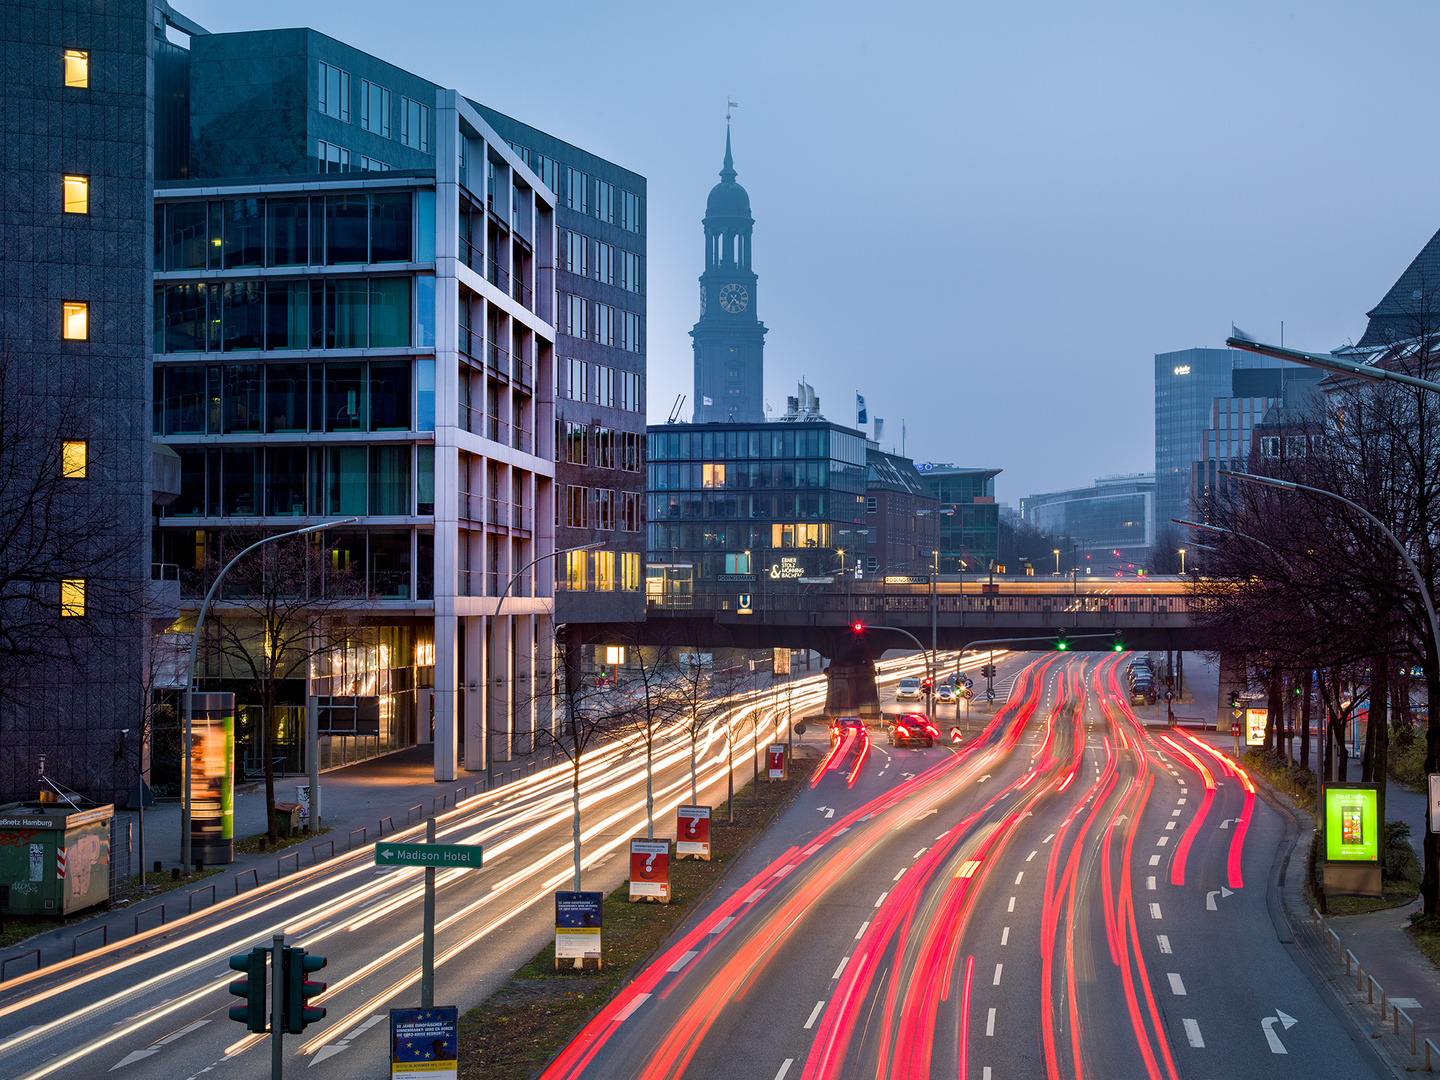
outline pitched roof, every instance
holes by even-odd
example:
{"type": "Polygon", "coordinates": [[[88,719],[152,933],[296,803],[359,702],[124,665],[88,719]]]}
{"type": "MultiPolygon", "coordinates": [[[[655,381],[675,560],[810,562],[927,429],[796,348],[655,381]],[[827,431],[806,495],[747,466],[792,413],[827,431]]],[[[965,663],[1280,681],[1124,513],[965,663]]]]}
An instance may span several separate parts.
{"type": "Polygon", "coordinates": [[[1440,231],[1436,232],[1378,304],[1367,313],[1369,321],[1365,333],[1354,348],[1365,349],[1382,347],[1394,342],[1418,336],[1423,331],[1434,332],[1440,309],[1440,231]]]}

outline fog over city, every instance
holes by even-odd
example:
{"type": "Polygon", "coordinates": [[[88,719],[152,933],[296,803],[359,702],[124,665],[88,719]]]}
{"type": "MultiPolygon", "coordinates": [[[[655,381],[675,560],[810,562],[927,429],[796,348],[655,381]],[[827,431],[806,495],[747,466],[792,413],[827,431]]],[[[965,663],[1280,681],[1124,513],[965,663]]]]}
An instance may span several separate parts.
{"type": "Polygon", "coordinates": [[[1231,321],[1258,336],[1313,348],[1331,348],[1363,332],[1363,315],[1440,223],[1433,187],[1437,149],[1421,132],[1440,77],[1424,54],[1440,16],[1430,4],[1030,5],[998,9],[976,4],[766,4],[556,3],[541,51],[513,49],[531,15],[524,7],[425,2],[426,19],[404,19],[390,3],[227,4],[197,0],[182,7],[210,30],[309,24],[632,167],[649,178],[649,417],[662,422],[678,394],[690,392],[704,200],[721,164],[726,100],[733,100],[736,168],[753,201],[759,316],[768,324],[766,395],[778,412],[800,376],[813,382],[831,418],[849,418],[857,389],[898,440],[903,418],[917,458],[1004,467],[997,491],[1002,500],[1152,466],[1152,353],[1222,342],[1231,321]],[[473,35],[508,44],[488,50],[448,47],[473,35]]]}

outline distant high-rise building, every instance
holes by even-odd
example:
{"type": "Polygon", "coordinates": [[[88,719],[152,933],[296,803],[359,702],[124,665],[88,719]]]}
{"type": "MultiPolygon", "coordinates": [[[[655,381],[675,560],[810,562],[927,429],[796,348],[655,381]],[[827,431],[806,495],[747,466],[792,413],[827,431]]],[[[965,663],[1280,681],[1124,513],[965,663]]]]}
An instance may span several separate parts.
{"type": "MultiPolygon", "coordinates": [[[[1125,571],[1142,561],[1154,541],[1152,506],[1156,484],[1150,474],[1134,474],[1099,478],[1089,487],[1029,496],[1021,500],[1021,515],[1024,522],[1057,541],[1067,564],[1075,557],[1085,573],[1108,575],[1125,571]]],[[[1037,562],[1051,551],[1023,552],[1037,562]]]]}
{"type": "Polygon", "coordinates": [[[755,423],[764,422],[763,361],[765,327],[756,316],[757,277],[751,267],[753,221],[748,193],[735,179],[728,127],[721,181],[709,193],[704,224],[706,247],[705,271],[701,276],[701,315],[691,332],[694,345],[694,422],[755,423]]]}

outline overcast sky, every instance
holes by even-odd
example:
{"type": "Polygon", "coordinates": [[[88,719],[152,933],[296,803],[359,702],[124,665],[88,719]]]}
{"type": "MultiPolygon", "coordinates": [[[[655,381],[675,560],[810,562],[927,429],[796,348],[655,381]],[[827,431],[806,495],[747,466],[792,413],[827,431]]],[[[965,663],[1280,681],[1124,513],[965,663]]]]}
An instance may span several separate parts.
{"type": "Polygon", "coordinates": [[[1002,501],[1153,467],[1153,353],[1222,342],[1232,321],[1254,336],[1303,348],[1327,349],[1360,336],[1370,309],[1440,224],[1435,41],[1440,39],[1440,6],[1432,3],[980,3],[516,2],[176,0],[177,7],[214,32],[309,25],[647,176],[649,419],[663,423],[677,394],[690,394],[704,200],[721,164],[726,96],[734,101],[734,163],[753,203],[759,316],[767,325],[766,396],[779,412],[801,375],[814,385],[830,418],[853,423],[856,390],[885,421],[887,449],[906,421],[912,458],[1003,468],[996,491],[1002,501]]]}

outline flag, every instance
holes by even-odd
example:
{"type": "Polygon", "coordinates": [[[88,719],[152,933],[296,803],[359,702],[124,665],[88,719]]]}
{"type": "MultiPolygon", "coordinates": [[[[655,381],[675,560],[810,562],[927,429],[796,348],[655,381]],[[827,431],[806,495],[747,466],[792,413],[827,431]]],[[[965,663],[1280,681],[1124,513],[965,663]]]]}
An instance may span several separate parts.
{"type": "Polygon", "coordinates": [[[708,396],[703,396],[703,404],[706,406],[713,406],[713,400],[708,396]]]}
{"type": "Polygon", "coordinates": [[[863,396],[857,393],[856,396],[857,420],[857,425],[865,425],[868,421],[868,417],[865,400],[863,396]]]}
{"type": "Polygon", "coordinates": [[[881,443],[883,436],[883,431],[884,419],[877,417],[874,422],[875,426],[875,430],[874,439],[876,443],[881,443]]]}

